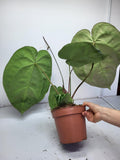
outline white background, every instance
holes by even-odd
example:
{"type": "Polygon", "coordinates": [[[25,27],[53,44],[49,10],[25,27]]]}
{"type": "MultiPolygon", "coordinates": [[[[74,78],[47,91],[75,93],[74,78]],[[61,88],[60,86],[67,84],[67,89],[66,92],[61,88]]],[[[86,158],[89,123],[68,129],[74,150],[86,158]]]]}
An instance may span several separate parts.
{"type": "MultiPolygon", "coordinates": [[[[9,105],[9,102],[3,88],[2,81],[3,71],[9,59],[16,50],[24,46],[33,46],[38,50],[42,49],[46,49],[46,46],[43,41],[42,36],[45,36],[55,55],[57,59],[63,73],[65,81],[65,85],[67,88],[68,74],[68,69],[66,65],[62,59],[58,59],[57,55],[58,51],[62,48],[62,46],[70,42],[74,34],[81,29],[91,29],[94,24],[98,22],[109,22],[116,26],[120,31],[120,23],[119,19],[120,11],[120,0],[115,0],[111,2],[110,0],[0,0],[0,106],[4,106],[9,105]],[[111,8],[109,7],[111,3],[111,8]]],[[[118,69],[117,74],[114,82],[111,88],[111,90],[105,89],[96,88],[84,83],[77,93],[75,97],[77,99],[82,98],[86,98],[103,96],[116,95],[118,79],[118,69]]],[[[53,59],[53,65],[52,82],[56,85],[61,85],[61,79],[58,70],[53,59]]],[[[72,77],[72,92],[79,83],[81,82],[74,74],[72,77]]],[[[48,101],[48,93],[42,102],[48,101]]]]}

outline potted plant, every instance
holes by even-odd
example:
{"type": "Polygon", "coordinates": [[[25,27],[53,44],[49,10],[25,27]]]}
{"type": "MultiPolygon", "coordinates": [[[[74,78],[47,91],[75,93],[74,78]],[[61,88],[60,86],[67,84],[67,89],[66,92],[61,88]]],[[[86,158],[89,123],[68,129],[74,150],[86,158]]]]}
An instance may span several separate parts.
{"type": "Polygon", "coordinates": [[[104,88],[109,88],[114,80],[117,66],[119,65],[120,61],[120,33],[112,24],[101,22],[94,25],[91,32],[86,29],[81,30],[75,34],[71,42],[63,47],[58,53],[58,56],[63,59],[65,59],[69,69],[69,76],[68,89],[66,89],[64,83],[64,79],[60,68],[50,47],[44,37],[43,38],[47,46],[47,50],[42,50],[38,52],[35,48],[28,46],[22,48],[16,51],[11,58],[5,68],[3,76],[3,85],[7,95],[12,105],[23,114],[27,110],[33,105],[37,103],[42,100],[46,93],[48,92],[49,86],[51,86],[49,96],[49,103],[53,117],[55,118],[56,125],[60,139],[61,143],[73,143],[78,142],[86,138],[86,131],[85,120],[81,113],[86,109],[83,106],[75,105],[73,99],[75,94],[80,86],[85,82],[93,86],[104,88]],[[49,55],[48,49],[51,52],[58,66],[62,80],[63,85],[57,87],[51,82],[51,78],[52,62],[50,54],[49,55]],[[78,86],[72,94],[71,92],[71,75],[73,71],[82,81],[78,86]],[[69,130],[72,128],[72,131],[69,130]]]}

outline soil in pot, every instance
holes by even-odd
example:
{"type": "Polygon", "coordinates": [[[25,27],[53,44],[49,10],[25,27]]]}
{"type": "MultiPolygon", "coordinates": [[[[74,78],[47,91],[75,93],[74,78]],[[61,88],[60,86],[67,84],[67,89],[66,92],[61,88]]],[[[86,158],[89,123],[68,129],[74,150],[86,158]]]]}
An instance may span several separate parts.
{"type": "Polygon", "coordinates": [[[86,133],[86,126],[85,119],[82,115],[82,113],[85,109],[85,107],[81,105],[69,106],[68,104],[67,106],[62,108],[56,109],[52,111],[52,114],[55,120],[55,122],[59,137],[61,143],[63,144],[76,143],[81,141],[87,138],[86,133]]]}

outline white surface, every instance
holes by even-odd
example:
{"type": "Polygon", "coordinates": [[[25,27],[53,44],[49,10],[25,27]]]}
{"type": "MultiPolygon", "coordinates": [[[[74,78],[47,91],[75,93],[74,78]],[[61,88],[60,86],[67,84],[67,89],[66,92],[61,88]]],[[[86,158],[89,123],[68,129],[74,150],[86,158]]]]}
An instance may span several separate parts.
{"type": "Polygon", "coordinates": [[[113,84],[112,84],[110,89],[106,89],[105,87],[105,89],[101,89],[102,93],[101,91],[101,96],[106,96],[117,95],[117,93],[118,83],[119,75],[120,71],[119,73],[120,69],[120,64],[117,68],[116,72],[116,76],[114,80],[113,84]]]}
{"type": "Polygon", "coordinates": [[[110,97],[105,97],[104,100],[105,100],[111,104],[112,108],[114,108],[120,110],[120,96],[108,96],[110,97]]]}
{"type": "Polygon", "coordinates": [[[119,30],[120,28],[120,21],[118,21],[118,15],[120,15],[120,0],[112,0],[112,10],[110,11],[112,11],[110,20],[112,24],[113,23],[119,30]]]}
{"type": "MultiPolygon", "coordinates": [[[[22,116],[12,107],[8,107],[0,108],[0,160],[58,160],[87,160],[120,160],[120,154],[119,150],[120,146],[120,138],[119,134],[120,132],[120,128],[111,125],[104,122],[100,122],[95,124],[88,122],[86,123],[87,127],[87,140],[75,144],[63,145],[59,143],[58,137],[56,131],[55,125],[53,120],[47,103],[45,104],[38,104],[33,107],[22,116]]],[[[86,99],[87,101],[91,101],[107,107],[109,105],[102,99],[86,99]]],[[[81,100],[77,103],[84,101],[85,100],[81,100]]],[[[119,100],[119,97],[115,98],[119,100]]]]}
{"type": "MultiPolygon", "coordinates": [[[[3,70],[9,59],[16,50],[24,46],[28,45],[33,46],[38,50],[44,47],[45,49],[45,45],[42,39],[43,34],[45,36],[54,52],[56,57],[59,49],[60,50],[63,45],[70,42],[74,34],[79,30],[84,28],[91,29],[94,24],[101,21],[108,21],[109,1],[110,0],[49,0],[51,1],[45,0],[0,0],[0,106],[5,106],[10,104],[3,89],[2,82],[3,70]]],[[[95,97],[101,95],[101,89],[84,84],[81,88],[77,93],[75,98],[95,97]]],[[[117,27],[120,27],[119,16],[119,12],[114,12],[120,10],[119,1],[113,1],[112,4],[113,5],[112,12],[112,19],[113,25],[117,23],[117,27]]],[[[52,79],[53,83],[57,85],[61,85],[61,79],[57,69],[56,65],[53,60],[53,72],[52,79]]],[[[63,60],[58,59],[60,65],[61,63],[61,69],[63,73],[65,80],[65,86],[67,86],[68,75],[67,66],[63,62],[63,60]]],[[[74,75],[72,82],[73,82],[72,90],[81,82],[74,75]]],[[[112,87],[112,91],[106,91],[109,92],[109,95],[115,95],[115,87],[112,87]]],[[[49,101],[47,100],[48,95],[44,98],[43,102],[49,101]]],[[[114,84],[116,87],[116,82],[114,84]]]]}

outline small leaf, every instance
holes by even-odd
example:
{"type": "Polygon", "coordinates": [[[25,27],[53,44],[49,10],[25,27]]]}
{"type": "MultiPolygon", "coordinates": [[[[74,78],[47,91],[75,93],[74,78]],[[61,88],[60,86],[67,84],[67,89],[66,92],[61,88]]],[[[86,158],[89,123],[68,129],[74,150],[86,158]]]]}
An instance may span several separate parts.
{"type": "Polygon", "coordinates": [[[94,46],[89,43],[82,42],[80,43],[71,43],[66,45],[60,50],[58,54],[60,58],[65,59],[66,59],[66,63],[72,66],[79,67],[80,67],[87,64],[91,63],[95,63],[103,59],[104,59],[104,57],[101,52],[94,47],[94,46]]]}
{"type": "Polygon", "coordinates": [[[63,106],[67,104],[73,104],[73,100],[69,93],[64,94],[66,93],[64,93],[62,94],[56,95],[56,99],[58,104],[58,106],[63,106]]]}
{"type": "Polygon", "coordinates": [[[4,88],[9,99],[12,105],[18,110],[22,113],[23,113],[27,110],[33,105],[37,103],[42,100],[48,90],[49,86],[49,82],[44,73],[50,78],[51,76],[51,71],[52,65],[51,58],[48,52],[44,50],[42,50],[38,52],[35,48],[27,46],[20,49],[15,52],[9,61],[5,68],[3,78],[3,82],[4,88]]]}
{"type": "MultiPolygon", "coordinates": [[[[53,109],[58,106],[58,104],[56,100],[56,94],[57,94],[54,88],[55,87],[56,89],[57,91],[58,89],[56,86],[53,87],[54,86],[51,86],[49,96],[48,98],[50,107],[52,108],[50,109],[53,109]]],[[[59,89],[60,90],[57,92],[62,93],[62,91],[60,91],[62,89],[59,89]]],[[[62,87],[61,86],[61,88],[62,88],[62,87]]]]}
{"type": "Polygon", "coordinates": [[[52,110],[55,108],[62,106],[66,104],[73,104],[73,100],[69,93],[64,93],[64,91],[62,87],[58,87],[58,89],[55,85],[54,87],[52,86],[51,86],[49,97],[49,104],[52,110]],[[60,94],[57,94],[54,88],[55,87],[56,88],[59,93],[60,94]]]}

